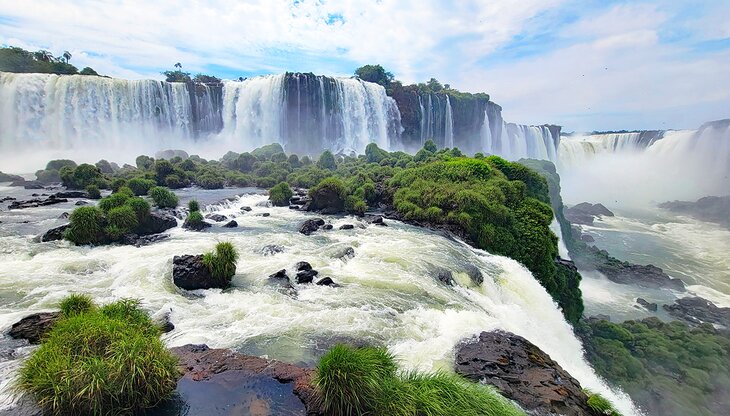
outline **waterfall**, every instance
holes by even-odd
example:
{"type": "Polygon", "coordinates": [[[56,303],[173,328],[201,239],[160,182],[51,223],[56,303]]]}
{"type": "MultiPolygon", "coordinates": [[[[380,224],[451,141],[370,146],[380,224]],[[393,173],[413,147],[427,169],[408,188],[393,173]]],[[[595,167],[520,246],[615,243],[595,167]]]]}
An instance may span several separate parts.
{"type": "Polygon", "coordinates": [[[425,128],[426,130],[426,122],[425,111],[421,95],[418,95],[419,108],[420,112],[420,143],[423,147],[427,139],[426,134],[425,128]]]}
{"type": "Polygon", "coordinates": [[[555,131],[551,131],[550,126],[532,126],[509,123],[502,121],[500,136],[493,137],[492,132],[493,124],[485,110],[483,123],[480,131],[481,151],[490,154],[495,154],[510,160],[518,160],[522,158],[530,158],[557,161],[557,152],[556,143],[560,140],[555,131]]]}
{"type": "Polygon", "coordinates": [[[481,147],[483,151],[488,154],[494,154],[492,139],[491,127],[489,117],[486,109],[484,112],[484,118],[480,133],[481,141],[481,147]]]}
{"type": "Polygon", "coordinates": [[[447,94],[446,99],[445,127],[445,147],[452,148],[454,147],[454,137],[453,115],[449,97],[447,94]]]}

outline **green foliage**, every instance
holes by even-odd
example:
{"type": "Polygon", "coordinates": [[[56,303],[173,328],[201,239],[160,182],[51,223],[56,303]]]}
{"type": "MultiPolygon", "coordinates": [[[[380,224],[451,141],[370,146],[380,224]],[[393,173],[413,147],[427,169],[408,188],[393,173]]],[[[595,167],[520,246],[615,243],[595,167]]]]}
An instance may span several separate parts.
{"type": "Polygon", "coordinates": [[[59,304],[62,315],[66,318],[92,311],[95,307],[93,300],[90,296],[82,294],[71,294],[63,299],[59,304]]]}
{"type": "Polygon", "coordinates": [[[106,234],[113,240],[119,239],[124,235],[129,233],[136,229],[139,224],[136,212],[128,205],[124,205],[110,209],[107,214],[107,225],[105,229],[106,234]]]}
{"type": "Polygon", "coordinates": [[[98,186],[94,184],[93,184],[86,186],[86,191],[91,199],[100,199],[101,197],[101,193],[98,186]]]}
{"type": "Polygon", "coordinates": [[[215,172],[211,171],[205,171],[197,176],[195,182],[201,187],[205,189],[220,189],[224,187],[225,178],[221,175],[215,172]]]}
{"type": "Polygon", "coordinates": [[[117,192],[122,187],[126,186],[126,180],[122,178],[116,178],[111,182],[110,187],[113,192],[117,192]]]}
{"type": "MultiPolygon", "coordinates": [[[[126,192],[116,192],[100,200],[98,207],[106,213],[108,213],[111,209],[119,207],[125,205],[127,201],[130,197],[126,192]]],[[[125,187],[119,188],[124,189],[125,187]]]]}
{"type": "Polygon", "coordinates": [[[135,163],[138,169],[142,169],[145,170],[149,169],[153,166],[154,162],[154,159],[153,159],[148,156],[144,155],[141,155],[136,158],[135,163]]]}
{"type": "Polygon", "coordinates": [[[424,144],[423,149],[433,154],[434,152],[435,154],[438,150],[436,145],[433,140],[429,139],[424,144]]]}
{"type": "Polygon", "coordinates": [[[197,200],[192,200],[188,202],[188,208],[190,213],[199,211],[201,209],[197,200]]]}
{"type": "Polygon", "coordinates": [[[135,214],[140,225],[145,223],[149,217],[151,208],[148,202],[142,198],[138,197],[130,197],[125,203],[125,205],[131,208],[135,214]]]}
{"type": "Polygon", "coordinates": [[[30,52],[18,47],[0,47],[0,71],[6,72],[25,73],[41,73],[66,74],[77,74],[77,68],[67,62],[67,58],[62,57],[55,57],[49,52],[44,50],[40,50],[36,52],[30,52]]]}
{"type": "MultiPolygon", "coordinates": [[[[710,415],[717,414],[718,409],[730,407],[730,398],[722,395],[730,381],[730,336],[717,330],[708,324],[693,329],[680,322],[665,323],[655,318],[648,318],[641,321],[627,321],[619,324],[593,319],[585,321],[578,328],[583,339],[587,358],[598,373],[609,381],[618,385],[649,413],[676,416],[689,414],[710,415]]],[[[594,399],[594,403],[600,403],[599,399],[594,399]]]]}
{"type": "Polygon", "coordinates": [[[393,74],[387,71],[380,65],[366,65],[356,69],[355,74],[359,78],[364,81],[376,83],[381,85],[386,88],[394,78],[393,74]]]}
{"type": "Polygon", "coordinates": [[[199,230],[201,225],[204,221],[204,216],[198,211],[191,211],[188,215],[185,221],[185,226],[194,230],[199,230]]]}
{"type": "Polygon", "coordinates": [[[584,390],[584,391],[589,397],[587,401],[588,406],[597,414],[611,416],[622,416],[622,414],[614,409],[612,404],[609,401],[599,394],[584,390]]]}
{"type": "Polygon", "coordinates": [[[221,83],[221,79],[214,76],[207,75],[199,73],[193,78],[193,82],[196,82],[208,84],[219,84],[221,83]]]}
{"type": "Polygon", "coordinates": [[[131,189],[135,196],[139,196],[146,195],[150,189],[156,185],[155,181],[141,177],[137,177],[131,179],[126,182],[126,186],[131,189]]]}
{"type": "Polygon", "coordinates": [[[369,163],[380,163],[381,161],[389,156],[388,152],[379,148],[376,143],[370,143],[366,146],[365,153],[366,161],[369,163]]]}
{"type": "Polygon", "coordinates": [[[266,161],[270,160],[273,155],[278,153],[282,153],[285,151],[279,143],[273,143],[253,150],[250,154],[260,161],[266,161]]]}
{"type": "Polygon", "coordinates": [[[321,394],[323,407],[326,415],[364,415],[368,414],[400,416],[423,415],[441,416],[462,415],[476,415],[498,416],[525,415],[521,411],[490,388],[469,382],[453,374],[441,373],[399,373],[393,358],[385,348],[355,348],[337,344],[321,358],[316,370],[314,382],[321,394]]]}
{"type": "Polygon", "coordinates": [[[271,156],[271,161],[275,163],[277,163],[286,162],[288,159],[285,153],[283,152],[278,152],[280,153],[276,153],[271,156]]]}
{"type": "Polygon", "coordinates": [[[94,244],[102,243],[105,237],[103,228],[105,221],[103,211],[97,207],[89,206],[82,206],[75,209],[69,217],[70,222],[65,234],[65,238],[77,245],[94,244]]]}
{"type": "Polygon", "coordinates": [[[288,206],[290,200],[293,195],[293,193],[288,183],[284,182],[280,182],[269,190],[269,199],[274,206],[288,206]]]}
{"type": "Polygon", "coordinates": [[[159,338],[159,332],[146,314],[139,309],[138,302],[123,300],[100,308],[88,307],[87,299],[67,299],[61,304],[68,307],[74,303],[74,308],[66,308],[70,313],[56,323],[42,343],[22,365],[18,385],[24,391],[34,396],[40,406],[49,414],[76,414],[117,415],[135,413],[154,406],[173,392],[178,376],[177,361],[164,346],[159,338]]]}
{"type": "Polygon", "coordinates": [[[103,176],[98,167],[88,164],[82,164],[74,168],[67,166],[62,167],[59,172],[62,183],[65,187],[72,189],[85,189],[88,185],[97,184],[98,180],[103,179],[103,176]]]}
{"type": "Polygon", "coordinates": [[[157,207],[162,208],[175,208],[178,204],[178,197],[174,193],[167,189],[163,187],[158,186],[150,189],[148,193],[154,202],[157,207]]]}
{"type": "Polygon", "coordinates": [[[95,70],[90,67],[85,67],[78,73],[81,75],[95,76],[99,76],[99,75],[95,70]]]}
{"type": "Polygon", "coordinates": [[[215,252],[208,252],[203,255],[203,262],[210,272],[214,279],[218,280],[221,286],[226,286],[230,284],[232,278],[235,274],[237,261],[239,256],[238,252],[232,244],[228,242],[221,242],[216,245],[215,252]]]}
{"type": "Polygon", "coordinates": [[[62,168],[67,166],[72,168],[76,168],[77,164],[73,160],[63,159],[58,159],[56,160],[52,160],[48,162],[45,169],[50,170],[60,171],[62,168]]]}
{"type": "Polygon", "coordinates": [[[345,200],[347,193],[343,181],[335,177],[328,177],[319,182],[318,184],[309,190],[309,195],[312,200],[311,205],[312,209],[317,210],[326,208],[334,212],[338,212],[344,210],[345,200]]]}
{"type": "Polygon", "coordinates": [[[178,69],[173,71],[163,71],[162,74],[166,76],[165,82],[192,82],[190,75],[190,73],[181,71],[183,70],[178,69]]]}
{"type": "Polygon", "coordinates": [[[320,156],[317,162],[317,166],[322,169],[333,170],[337,168],[336,162],[333,154],[329,150],[325,150],[320,156]]]}

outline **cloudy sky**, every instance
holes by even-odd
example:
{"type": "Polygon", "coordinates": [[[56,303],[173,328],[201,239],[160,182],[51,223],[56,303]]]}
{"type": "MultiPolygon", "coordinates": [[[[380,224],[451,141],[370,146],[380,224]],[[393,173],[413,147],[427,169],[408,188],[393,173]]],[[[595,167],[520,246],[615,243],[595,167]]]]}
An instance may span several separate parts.
{"type": "Polygon", "coordinates": [[[433,0],[243,0],[180,1],[0,0],[0,44],[50,50],[59,56],[65,49],[73,54],[71,62],[78,67],[91,66],[101,73],[124,78],[161,78],[160,72],[180,61],[185,71],[209,73],[226,79],[291,70],[348,76],[360,65],[379,62],[404,82],[418,82],[434,77],[461,90],[486,92],[503,107],[506,120],[529,124],[555,123],[571,130],[693,128],[706,121],[730,116],[730,0],[672,0],[622,1],[600,0],[461,0],[452,2],[433,0]]]}

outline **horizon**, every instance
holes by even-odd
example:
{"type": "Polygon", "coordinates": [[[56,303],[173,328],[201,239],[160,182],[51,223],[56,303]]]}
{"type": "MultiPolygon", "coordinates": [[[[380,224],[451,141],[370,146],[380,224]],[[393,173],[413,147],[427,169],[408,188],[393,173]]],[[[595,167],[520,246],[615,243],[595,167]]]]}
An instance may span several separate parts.
{"type": "Polygon", "coordinates": [[[555,0],[503,1],[481,7],[474,1],[448,7],[442,2],[418,6],[385,0],[372,4],[293,1],[200,4],[181,8],[162,1],[140,15],[140,7],[83,2],[71,5],[42,0],[29,5],[0,2],[0,44],[33,50],[46,49],[58,56],[66,50],[72,53],[71,63],[78,67],[91,66],[101,74],[128,79],[163,79],[161,73],[180,61],[183,71],[232,79],[285,72],[307,72],[335,76],[352,76],[356,68],[368,64],[380,64],[406,84],[424,82],[433,77],[462,91],[485,92],[502,107],[506,121],[529,125],[559,124],[567,131],[591,132],[596,131],[694,129],[708,121],[730,118],[730,91],[716,88],[730,71],[730,31],[724,23],[730,15],[730,3],[710,0],[700,8],[689,2],[645,1],[641,3],[555,0]]]}

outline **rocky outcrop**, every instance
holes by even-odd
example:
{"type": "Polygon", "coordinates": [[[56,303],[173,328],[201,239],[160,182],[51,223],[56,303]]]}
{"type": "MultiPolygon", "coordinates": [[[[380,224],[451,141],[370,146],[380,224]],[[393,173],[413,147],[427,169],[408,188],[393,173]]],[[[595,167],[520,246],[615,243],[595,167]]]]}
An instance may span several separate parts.
{"type": "Polygon", "coordinates": [[[266,256],[274,255],[285,251],[285,247],[278,245],[267,245],[263,247],[258,251],[263,255],[266,256]]]}
{"type": "Polygon", "coordinates": [[[231,413],[210,413],[219,408],[237,409],[236,414],[258,415],[262,416],[291,415],[319,415],[323,413],[319,405],[321,400],[312,383],[315,371],[279,361],[246,355],[225,349],[213,349],[203,345],[186,345],[170,349],[179,360],[182,377],[178,383],[178,393],[184,403],[184,407],[195,412],[190,414],[233,414],[231,413]],[[197,390],[206,394],[194,394],[197,390]]]}
{"type": "Polygon", "coordinates": [[[595,415],[587,404],[588,397],[582,390],[579,382],[536,346],[520,336],[502,331],[481,332],[478,338],[467,341],[457,347],[455,369],[457,373],[473,381],[493,385],[506,397],[516,402],[531,414],[538,415],[547,415],[558,414],[568,416],[595,415]]]}
{"type": "Polygon", "coordinates": [[[60,317],[60,312],[42,312],[40,313],[35,313],[25,317],[13,325],[8,333],[9,336],[16,339],[25,339],[36,345],[58,320],[60,317]]]}
{"type": "Polygon", "coordinates": [[[47,231],[47,232],[40,236],[40,242],[46,242],[63,240],[65,231],[69,226],[69,224],[65,224],[58,227],[53,228],[47,231]]]}
{"type": "Polygon", "coordinates": [[[268,276],[268,282],[273,285],[286,290],[289,291],[295,290],[291,283],[290,279],[285,269],[282,269],[268,276]]]}
{"type": "Polygon", "coordinates": [[[297,263],[295,267],[297,271],[296,278],[296,282],[299,284],[305,284],[313,282],[314,277],[318,275],[318,271],[312,269],[311,265],[307,262],[302,261],[297,263]]]}
{"type": "Polygon", "coordinates": [[[593,225],[594,220],[602,216],[607,216],[611,217],[615,214],[601,204],[592,204],[584,202],[563,210],[566,219],[574,224],[587,225],[593,225]]]}
{"type": "Polygon", "coordinates": [[[703,197],[695,202],[683,201],[675,201],[660,203],[659,207],[681,215],[687,215],[699,220],[716,223],[726,228],[730,229],[730,195],[721,197],[713,196],[703,197]]]}
{"type": "Polygon", "coordinates": [[[229,218],[224,215],[215,213],[210,213],[205,216],[206,219],[209,219],[216,222],[222,222],[227,220],[229,218]]]}
{"type": "Polygon", "coordinates": [[[306,219],[299,228],[299,232],[305,235],[310,235],[318,230],[321,226],[325,225],[325,221],[320,218],[316,218],[312,219],[306,219]]]}
{"type": "Polygon", "coordinates": [[[209,269],[203,262],[203,255],[184,255],[180,256],[174,256],[173,261],[173,281],[175,285],[183,289],[188,290],[219,288],[223,288],[228,286],[213,277],[209,269]]]}
{"type": "Polygon", "coordinates": [[[24,178],[18,175],[16,175],[4,173],[0,171],[0,182],[15,182],[24,181],[24,178]]]}
{"type": "Polygon", "coordinates": [[[237,221],[233,220],[231,220],[222,226],[225,228],[237,228],[238,226],[238,225],[237,221]]]}
{"type": "Polygon", "coordinates": [[[22,201],[13,201],[8,207],[9,210],[32,208],[51,205],[68,202],[68,199],[64,198],[57,198],[54,194],[44,199],[42,198],[36,198],[28,200],[22,201]]]}
{"type": "Polygon", "coordinates": [[[700,297],[688,297],[678,299],[671,305],[663,305],[663,307],[670,315],[693,325],[698,325],[704,323],[708,323],[723,326],[726,330],[730,331],[730,308],[719,307],[707,300],[700,297]]]}
{"type": "Polygon", "coordinates": [[[158,234],[177,226],[177,221],[174,215],[172,215],[166,212],[158,211],[151,212],[140,233],[140,235],[158,234]]]}
{"type": "Polygon", "coordinates": [[[140,236],[136,234],[127,234],[122,237],[121,243],[127,245],[132,245],[138,247],[146,246],[151,244],[169,239],[171,235],[165,234],[158,234],[146,235],[140,236]]]}
{"type": "Polygon", "coordinates": [[[645,309],[649,311],[655,312],[659,309],[657,303],[652,303],[642,298],[636,298],[636,303],[645,309]]]}
{"type": "Polygon", "coordinates": [[[71,199],[84,198],[90,198],[89,194],[87,192],[83,191],[60,191],[62,192],[58,192],[53,195],[56,198],[67,198],[71,199]]]}

